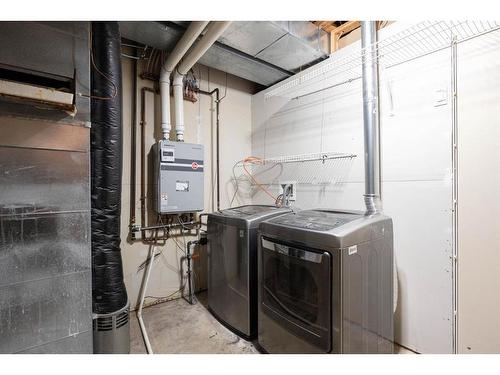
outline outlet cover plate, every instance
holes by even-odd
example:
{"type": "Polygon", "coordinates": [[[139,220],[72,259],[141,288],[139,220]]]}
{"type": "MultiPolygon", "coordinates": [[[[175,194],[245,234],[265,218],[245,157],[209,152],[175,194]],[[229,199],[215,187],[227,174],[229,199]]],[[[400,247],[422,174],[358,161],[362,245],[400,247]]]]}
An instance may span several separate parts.
{"type": "Polygon", "coordinates": [[[287,185],[287,184],[292,186],[292,190],[290,195],[289,198],[290,201],[296,201],[297,189],[297,181],[280,181],[279,184],[279,193],[277,194],[283,194],[284,186],[287,185]]]}

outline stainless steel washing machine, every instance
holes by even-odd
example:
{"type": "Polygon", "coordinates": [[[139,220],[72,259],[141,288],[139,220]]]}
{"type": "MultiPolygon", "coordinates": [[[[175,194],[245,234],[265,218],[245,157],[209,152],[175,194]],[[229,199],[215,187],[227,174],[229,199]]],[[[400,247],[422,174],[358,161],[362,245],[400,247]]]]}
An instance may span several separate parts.
{"type": "Polygon", "coordinates": [[[216,318],[241,336],[248,339],[253,338],[256,334],[257,312],[257,233],[259,224],[264,220],[290,212],[290,209],[261,205],[249,205],[224,210],[208,215],[208,305],[211,312],[216,318]]]}
{"type": "Polygon", "coordinates": [[[305,210],[295,213],[290,213],[264,222],[260,225],[259,238],[259,260],[258,342],[261,348],[270,353],[393,353],[393,238],[392,219],[380,214],[368,216],[362,212],[323,210],[305,210]]]}

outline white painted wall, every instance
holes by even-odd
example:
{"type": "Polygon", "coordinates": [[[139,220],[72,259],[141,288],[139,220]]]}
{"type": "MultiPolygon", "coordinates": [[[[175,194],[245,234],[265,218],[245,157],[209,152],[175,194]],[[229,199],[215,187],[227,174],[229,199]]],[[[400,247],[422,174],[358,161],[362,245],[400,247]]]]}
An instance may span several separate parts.
{"type": "Polygon", "coordinates": [[[458,130],[458,237],[458,353],[500,353],[500,161],[500,32],[495,32],[463,43],[458,46],[458,99],[459,107],[458,130]]]}
{"type": "MultiPolygon", "coordinates": [[[[220,104],[221,208],[227,208],[233,192],[233,185],[230,181],[232,164],[251,153],[251,95],[254,91],[254,83],[228,75],[226,91],[226,73],[195,64],[194,71],[197,77],[201,78],[200,89],[209,91],[217,87],[221,90],[221,96],[226,95],[220,104]]],[[[130,183],[136,183],[136,211],[137,225],[140,221],[140,125],[137,130],[137,178],[135,182],[130,181],[131,108],[133,67],[131,61],[124,58],[122,62],[123,76],[123,160],[121,234],[124,277],[132,309],[137,306],[139,293],[143,277],[143,271],[138,270],[139,265],[146,260],[149,247],[139,241],[131,242],[128,238],[130,195],[130,183]]],[[[185,120],[185,142],[202,143],[205,148],[205,212],[211,212],[215,206],[215,174],[215,105],[210,97],[200,95],[197,103],[184,102],[185,120]]],[[[147,295],[162,297],[166,296],[179,297],[175,293],[181,286],[180,265],[183,254],[171,239],[164,244],[160,244],[158,248],[161,254],[155,261],[147,295]]],[[[148,152],[155,141],[161,138],[160,123],[160,105],[159,96],[147,92],[146,139],[146,148],[148,152]]],[[[196,273],[195,280],[197,287],[206,288],[206,246],[199,248],[201,255],[194,267],[196,273]]],[[[137,124],[140,120],[140,89],[144,86],[153,87],[152,82],[139,79],[137,94],[138,101],[137,124]]],[[[152,207],[151,192],[147,185],[148,199],[147,207],[152,207]]],[[[149,224],[153,226],[154,211],[149,209],[149,224]]],[[[184,247],[184,238],[177,236],[180,247],[184,247]]],[[[185,242],[195,238],[186,236],[185,242]]],[[[172,123],[174,120],[174,111],[172,110],[172,123]]],[[[173,107],[173,97],[171,101],[173,107]]]]}
{"type": "MultiPolygon", "coordinates": [[[[453,353],[452,211],[451,139],[450,70],[449,51],[443,51],[381,72],[381,117],[382,189],[385,213],[394,219],[394,245],[398,272],[399,300],[395,323],[396,342],[413,350],[424,353],[453,353]],[[436,105],[436,92],[445,91],[447,100],[436,105]]],[[[327,207],[336,208],[364,209],[363,199],[364,185],[362,109],[361,80],[355,81],[296,100],[281,98],[264,99],[265,91],[254,95],[252,103],[253,118],[252,149],[254,156],[268,157],[325,151],[347,152],[357,154],[349,175],[341,186],[322,187],[309,185],[299,186],[296,205],[301,208],[327,207]]],[[[328,85],[329,77],[319,76],[316,84],[308,85],[309,92],[328,85]]],[[[259,192],[254,197],[254,202],[270,202],[266,195],[259,192]]],[[[347,54],[354,48],[361,48],[358,42],[337,52],[347,54]]],[[[392,25],[381,33],[391,32],[392,25]]]]}

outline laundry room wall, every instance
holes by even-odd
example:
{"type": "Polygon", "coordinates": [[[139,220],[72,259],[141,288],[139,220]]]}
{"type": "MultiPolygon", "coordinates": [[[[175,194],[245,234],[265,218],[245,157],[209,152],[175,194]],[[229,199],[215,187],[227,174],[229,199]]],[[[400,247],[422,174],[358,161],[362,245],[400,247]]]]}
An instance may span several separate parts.
{"type": "MultiPolygon", "coordinates": [[[[254,83],[201,65],[195,65],[193,69],[195,75],[200,81],[200,89],[208,91],[218,87],[223,98],[220,104],[220,160],[221,208],[227,208],[234,188],[230,178],[232,164],[251,153],[251,96],[255,91],[254,83]]],[[[129,234],[130,204],[130,190],[131,182],[136,184],[136,199],[135,204],[136,224],[140,224],[140,120],[141,87],[153,87],[153,82],[138,78],[137,89],[137,173],[135,182],[131,181],[131,145],[133,64],[130,58],[122,58],[123,90],[123,168],[122,187],[121,242],[125,283],[132,309],[136,308],[144,274],[140,267],[147,258],[149,246],[139,240],[131,241],[129,234]]],[[[199,95],[197,102],[184,101],[185,125],[185,142],[204,144],[205,158],[204,190],[205,194],[205,212],[210,212],[216,209],[215,180],[215,103],[210,96],[199,95]]],[[[183,258],[186,241],[196,239],[192,236],[181,236],[172,231],[174,239],[158,243],[157,251],[162,253],[155,259],[153,271],[147,291],[147,296],[176,298],[181,295],[177,292],[185,280],[181,279],[180,272],[183,258]]],[[[146,92],[146,111],[145,142],[147,155],[154,143],[161,138],[160,120],[161,116],[159,95],[146,92]]],[[[200,255],[194,265],[196,289],[206,289],[206,246],[199,246],[195,249],[200,255]]],[[[152,208],[152,191],[149,177],[152,172],[149,166],[146,172],[146,188],[149,225],[153,225],[156,216],[152,208]]],[[[146,302],[153,302],[155,298],[148,298],[146,302]]],[[[172,124],[174,120],[174,111],[172,110],[172,124]]],[[[246,203],[243,196],[240,203],[246,203]]],[[[173,109],[173,97],[171,103],[173,109]]]]}
{"type": "Polygon", "coordinates": [[[500,240],[500,201],[498,197],[500,187],[500,31],[491,33],[465,42],[458,45],[458,142],[458,331],[458,353],[500,353],[500,240]]]}
{"type": "MultiPolygon", "coordinates": [[[[381,71],[380,97],[381,103],[381,137],[382,195],[385,213],[393,218],[395,255],[398,274],[398,304],[395,316],[395,339],[399,344],[420,353],[452,353],[456,350],[455,299],[453,252],[453,205],[451,71],[451,51],[447,49],[381,71]]],[[[253,155],[266,158],[279,156],[332,151],[357,154],[349,168],[349,172],[340,184],[324,186],[298,185],[296,207],[301,209],[310,208],[364,209],[363,196],[364,188],[362,93],[361,80],[357,79],[332,88],[314,93],[319,88],[328,87],[330,79],[326,73],[304,85],[311,95],[290,100],[286,93],[266,99],[264,95],[275,87],[270,88],[253,96],[252,149],[253,155]]],[[[380,31],[379,39],[405,29],[408,25],[397,22],[380,31]]],[[[271,199],[260,190],[254,190],[253,203],[270,203],[271,199]]],[[[334,53],[342,56],[360,48],[360,41],[334,53]]],[[[478,68],[474,73],[487,79],[488,72],[478,68]]],[[[327,61],[298,74],[303,76],[327,61]]],[[[272,193],[277,194],[278,186],[268,186],[272,193]]],[[[492,65],[492,54],[482,56],[492,65]]],[[[495,110],[492,105],[486,109],[493,115],[495,110]]],[[[332,168],[330,172],[334,176],[338,171],[332,168]]],[[[310,169],[311,176],[317,171],[310,169]]],[[[476,39],[479,44],[483,36],[476,39]]]]}

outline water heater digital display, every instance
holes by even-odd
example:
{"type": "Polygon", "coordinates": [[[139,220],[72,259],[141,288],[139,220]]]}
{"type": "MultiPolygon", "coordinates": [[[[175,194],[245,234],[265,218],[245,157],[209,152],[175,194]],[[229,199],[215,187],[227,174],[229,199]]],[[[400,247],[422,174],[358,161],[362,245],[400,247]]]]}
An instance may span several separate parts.
{"type": "Polygon", "coordinates": [[[161,161],[164,162],[174,162],[175,160],[175,149],[171,147],[164,147],[161,151],[161,161]]]}

